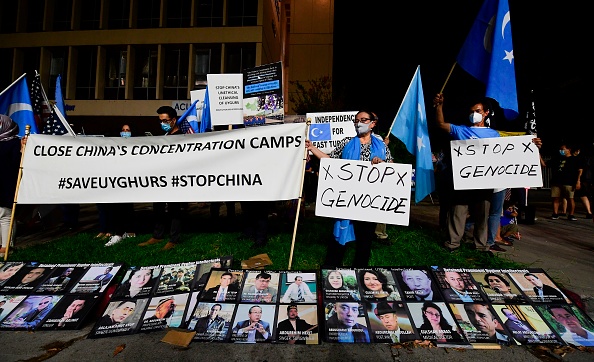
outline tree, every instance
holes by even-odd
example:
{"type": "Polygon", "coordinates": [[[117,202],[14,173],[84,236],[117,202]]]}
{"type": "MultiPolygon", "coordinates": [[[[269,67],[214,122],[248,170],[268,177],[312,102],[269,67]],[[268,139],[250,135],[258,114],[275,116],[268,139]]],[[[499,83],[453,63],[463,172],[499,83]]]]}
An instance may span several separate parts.
{"type": "Polygon", "coordinates": [[[298,81],[290,81],[289,83],[295,90],[289,94],[289,101],[291,102],[293,110],[296,114],[304,115],[311,112],[331,112],[344,111],[343,101],[341,96],[333,97],[332,88],[332,79],[328,76],[322,76],[319,78],[302,82],[298,81]]]}

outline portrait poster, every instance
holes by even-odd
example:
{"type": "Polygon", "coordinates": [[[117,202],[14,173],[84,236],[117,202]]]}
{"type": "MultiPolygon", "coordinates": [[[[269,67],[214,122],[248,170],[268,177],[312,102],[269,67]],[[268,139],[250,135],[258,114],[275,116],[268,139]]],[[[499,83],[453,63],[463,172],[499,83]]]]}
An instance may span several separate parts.
{"type": "Polygon", "coordinates": [[[390,269],[375,267],[377,268],[358,269],[356,270],[362,299],[369,302],[388,301],[401,301],[402,299],[392,273],[390,269]]]}
{"type": "Polygon", "coordinates": [[[475,269],[470,273],[482,290],[487,300],[494,304],[528,304],[528,300],[520,290],[513,280],[507,273],[505,269],[475,269]]]}
{"type": "Polygon", "coordinates": [[[318,317],[318,309],[316,304],[302,304],[292,303],[290,304],[281,304],[278,306],[276,320],[277,320],[276,329],[276,335],[273,342],[285,344],[320,344],[318,317]]]}
{"type": "Polygon", "coordinates": [[[325,331],[325,341],[336,343],[370,343],[372,342],[365,315],[365,308],[363,304],[357,301],[341,300],[324,303],[325,331]]]}
{"type": "Polygon", "coordinates": [[[63,296],[61,295],[29,295],[10,312],[0,325],[0,329],[23,330],[35,330],[42,325],[50,312],[56,305],[63,296]]]}
{"type": "Polygon", "coordinates": [[[223,257],[200,261],[197,262],[196,279],[192,287],[192,291],[201,291],[204,287],[208,279],[210,272],[212,268],[229,268],[232,266],[233,258],[231,255],[223,257]]]}
{"type": "Polygon", "coordinates": [[[148,307],[143,316],[140,328],[140,332],[145,332],[165,329],[168,327],[178,327],[182,326],[184,313],[187,306],[190,293],[184,293],[176,294],[165,296],[160,296],[151,298],[148,307]]]}
{"type": "Polygon", "coordinates": [[[245,274],[245,280],[242,289],[240,301],[242,302],[257,303],[264,303],[268,304],[277,302],[278,291],[279,285],[280,273],[276,271],[263,270],[249,271],[245,274]]]}
{"type": "Polygon", "coordinates": [[[190,314],[188,329],[196,332],[193,339],[194,341],[215,342],[228,342],[230,337],[229,333],[232,320],[236,306],[234,303],[220,302],[199,302],[190,314]]]}
{"type": "Polygon", "coordinates": [[[432,342],[436,345],[445,347],[450,346],[465,347],[469,348],[470,346],[463,333],[447,306],[445,302],[424,301],[426,302],[411,302],[406,304],[413,319],[413,322],[422,340],[428,340],[432,342]]]}
{"type": "Polygon", "coordinates": [[[574,347],[594,347],[594,321],[585,313],[574,305],[554,304],[546,305],[540,304],[535,306],[536,309],[547,323],[552,327],[553,331],[557,333],[565,343],[574,347]]]}
{"type": "Polygon", "coordinates": [[[5,262],[0,269],[0,293],[4,292],[3,286],[23,267],[25,266],[25,262],[5,262]]]}
{"type": "Polygon", "coordinates": [[[38,329],[43,330],[72,330],[81,328],[91,313],[100,301],[100,296],[93,294],[81,294],[77,295],[71,294],[67,294],[59,301],[55,308],[50,311],[47,318],[38,329]]]}
{"type": "Polygon", "coordinates": [[[212,269],[208,281],[200,295],[200,301],[219,301],[236,302],[240,296],[240,292],[243,281],[244,274],[242,270],[220,269],[212,269]],[[224,293],[219,293],[224,289],[226,289],[224,293]],[[218,289],[223,286],[223,289],[218,289]]]}
{"type": "Polygon", "coordinates": [[[157,286],[162,268],[158,266],[147,266],[145,267],[130,267],[126,272],[121,283],[113,294],[112,296],[112,300],[118,300],[134,298],[144,298],[152,296],[154,290],[157,286]]]}
{"type": "Polygon", "coordinates": [[[196,262],[190,262],[188,263],[183,263],[163,265],[158,286],[154,294],[157,295],[165,295],[174,294],[182,292],[189,292],[191,289],[191,285],[194,279],[196,270],[196,262]]]}
{"type": "Polygon", "coordinates": [[[543,269],[537,268],[529,268],[522,270],[513,270],[508,272],[509,277],[517,284],[520,289],[529,300],[534,303],[571,303],[571,301],[552,280],[543,269]]]}
{"type": "Polygon", "coordinates": [[[110,301],[103,315],[96,323],[89,335],[88,338],[98,338],[133,334],[136,333],[142,317],[149,302],[149,298],[144,299],[117,301],[110,301]]]}
{"type": "Polygon", "coordinates": [[[501,345],[509,346],[514,343],[512,338],[508,334],[501,321],[491,306],[487,303],[450,303],[449,306],[456,321],[468,341],[474,348],[481,349],[500,349],[501,345]]]}
{"type": "Polygon", "coordinates": [[[469,303],[476,302],[483,302],[484,298],[472,275],[464,269],[460,268],[453,269],[451,268],[438,268],[432,271],[435,279],[446,302],[454,303],[461,302],[469,303]]]}
{"type": "Polygon", "coordinates": [[[280,303],[293,303],[297,304],[302,303],[317,303],[317,292],[318,290],[317,275],[315,271],[287,271],[281,272],[280,293],[280,303]]]}
{"type": "Polygon", "coordinates": [[[29,262],[18,270],[5,284],[0,291],[1,294],[29,294],[46,279],[52,271],[52,267],[45,266],[41,267],[39,263],[33,262],[29,262]]]}
{"type": "Polygon", "coordinates": [[[0,323],[28,296],[26,295],[0,295],[0,302],[4,302],[0,309],[0,323]]]}
{"type": "Polygon", "coordinates": [[[366,311],[372,336],[375,343],[402,343],[421,339],[413,324],[406,308],[403,302],[395,301],[380,301],[378,302],[366,303],[366,311]]]}
{"type": "Polygon", "coordinates": [[[560,338],[555,334],[532,305],[492,305],[498,316],[509,333],[507,333],[513,337],[517,344],[564,344],[560,338]]]}
{"type": "Polygon", "coordinates": [[[323,295],[324,301],[360,301],[361,299],[356,273],[354,269],[342,268],[337,269],[322,269],[321,274],[323,287],[323,295]]]}
{"type": "Polygon", "coordinates": [[[64,294],[69,292],[71,288],[75,285],[85,272],[87,271],[89,264],[60,264],[53,267],[52,271],[48,278],[40,285],[35,289],[34,293],[39,294],[64,294]]]}
{"type": "Polygon", "coordinates": [[[235,343],[268,343],[273,341],[275,330],[275,320],[277,305],[257,304],[249,303],[247,304],[239,304],[232,323],[233,327],[231,333],[231,341],[235,343]]]}
{"type": "Polygon", "coordinates": [[[115,264],[111,263],[109,264],[92,264],[74,287],[69,291],[72,293],[100,293],[104,292],[108,285],[109,285],[113,282],[113,278],[119,271],[122,267],[122,263],[115,264]]]}
{"type": "Polygon", "coordinates": [[[399,267],[397,268],[391,268],[392,271],[397,283],[400,288],[403,301],[444,301],[440,293],[438,284],[434,280],[430,269],[423,267],[399,267]]]}

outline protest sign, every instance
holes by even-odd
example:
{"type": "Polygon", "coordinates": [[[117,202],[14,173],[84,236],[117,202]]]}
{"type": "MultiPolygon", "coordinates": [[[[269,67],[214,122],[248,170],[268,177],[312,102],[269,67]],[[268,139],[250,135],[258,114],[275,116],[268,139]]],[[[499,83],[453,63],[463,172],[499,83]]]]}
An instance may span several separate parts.
{"type": "Polygon", "coordinates": [[[211,122],[213,126],[224,125],[243,124],[243,74],[207,74],[208,88],[208,92],[210,107],[211,122]]]}
{"type": "Polygon", "coordinates": [[[358,111],[347,111],[343,112],[306,113],[306,119],[311,122],[308,138],[318,149],[325,153],[330,153],[336,146],[339,141],[347,137],[354,137],[357,135],[354,123],[355,116],[358,111]]]}

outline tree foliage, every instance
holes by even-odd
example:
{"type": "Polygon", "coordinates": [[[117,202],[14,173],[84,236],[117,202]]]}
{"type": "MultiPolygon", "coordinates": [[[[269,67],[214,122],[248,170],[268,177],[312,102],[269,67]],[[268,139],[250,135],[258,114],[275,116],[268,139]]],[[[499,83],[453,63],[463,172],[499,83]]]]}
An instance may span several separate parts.
{"type": "Polygon", "coordinates": [[[298,81],[289,81],[290,84],[295,90],[289,94],[289,100],[295,113],[303,115],[312,112],[336,112],[344,110],[343,103],[340,96],[334,97],[332,89],[332,78],[328,76],[322,76],[318,78],[302,82],[298,81]]]}

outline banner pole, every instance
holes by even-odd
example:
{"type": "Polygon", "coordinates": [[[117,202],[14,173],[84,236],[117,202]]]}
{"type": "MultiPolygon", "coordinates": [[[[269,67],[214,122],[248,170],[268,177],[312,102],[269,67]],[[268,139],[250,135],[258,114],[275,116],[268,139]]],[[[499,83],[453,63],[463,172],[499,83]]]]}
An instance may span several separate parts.
{"type": "MultiPolygon", "coordinates": [[[[295,218],[294,227],[291,244],[290,254],[288,266],[288,270],[291,270],[293,256],[298,222],[300,214],[300,210],[303,197],[303,190],[304,182],[305,168],[307,160],[308,152],[307,148],[303,147],[305,148],[304,155],[302,163],[302,170],[300,184],[300,189],[298,201],[296,211],[296,216],[295,218]]],[[[311,126],[311,119],[308,118],[306,122],[307,126],[306,128],[305,139],[306,140],[308,139],[310,124],[311,126]]]]}

